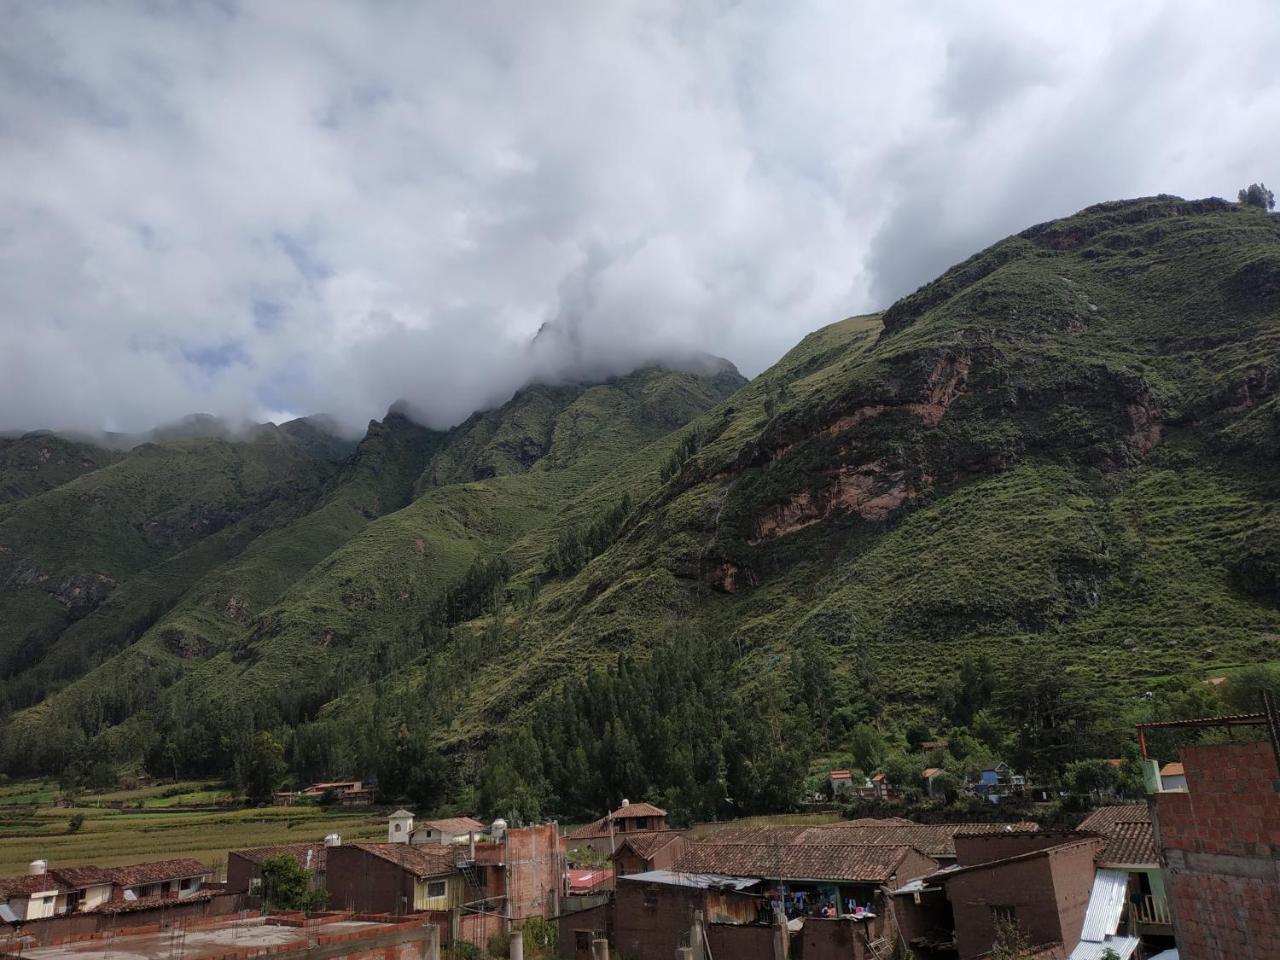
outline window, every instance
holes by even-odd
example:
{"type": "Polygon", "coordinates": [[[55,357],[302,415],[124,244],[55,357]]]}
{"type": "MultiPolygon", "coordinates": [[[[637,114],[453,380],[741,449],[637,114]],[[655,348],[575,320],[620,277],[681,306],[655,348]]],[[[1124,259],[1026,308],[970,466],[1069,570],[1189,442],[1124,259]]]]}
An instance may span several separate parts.
{"type": "Polygon", "coordinates": [[[647,830],[647,818],[640,817],[642,818],[635,818],[635,830],[647,830]]]}
{"type": "Polygon", "coordinates": [[[576,950],[590,952],[592,940],[593,932],[585,930],[575,930],[575,946],[576,950]]]}
{"type": "Polygon", "coordinates": [[[445,897],[447,892],[447,886],[446,881],[441,880],[439,881],[428,881],[427,886],[427,898],[432,899],[445,897]]]}
{"type": "Polygon", "coordinates": [[[402,823],[396,822],[393,826],[393,832],[402,832],[402,823]]]}

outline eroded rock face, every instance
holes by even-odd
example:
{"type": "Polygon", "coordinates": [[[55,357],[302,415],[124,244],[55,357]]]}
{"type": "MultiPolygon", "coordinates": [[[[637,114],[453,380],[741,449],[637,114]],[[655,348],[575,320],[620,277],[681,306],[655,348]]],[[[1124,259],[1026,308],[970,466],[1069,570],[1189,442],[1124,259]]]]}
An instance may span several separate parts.
{"type": "Polygon", "coordinates": [[[181,658],[191,660],[203,658],[206,652],[206,646],[202,638],[197,635],[175,628],[167,628],[161,632],[161,638],[166,646],[172,653],[181,658]]]}
{"type": "Polygon", "coordinates": [[[788,535],[840,513],[856,513],[865,520],[877,522],[884,521],[897,509],[916,498],[932,478],[926,475],[920,478],[924,483],[912,482],[906,470],[896,469],[882,461],[850,467],[840,467],[832,482],[815,494],[804,491],[792,497],[784,504],[768,511],[757,520],[755,534],[748,542],[756,545],[788,535]]]}
{"type": "Polygon", "coordinates": [[[154,546],[166,548],[178,547],[191,544],[239,520],[239,514],[211,507],[196,507],[180,515],[154,518],[143,522],[141,528],[144,537],[154,546]]]}
{"type": "Polygon", "coordinates": [[[734,563],[726,561],[715,566],[706,578],[712,586],[724,593],[736,593],[741,586],[746,585],[754,586],[758,584],[758,579],[754,573],[748,570],[744,570],[734,563]]]}
{"type": "Polygon", "coordinates": [[[105,574],[97,573],[72,575],[56,579],[36,565],[28,564],[17,568],[6,580],[6,586],[33,587],[47,592],[66,608],[74,620],[90,612],[106,600],[116,585],[115,579],[105,574]]]}
{"type": "Polygon", "coordinates": [[[1163,435],[1163,428],[1160,411],[1153,397],[1149,393],[1145,393],[1134,402],[1128,405],[1127,410],[1132,430],[1129,440],[1131,444],[1142,456],[1146,456],[1160,441],[1163,435]]]}

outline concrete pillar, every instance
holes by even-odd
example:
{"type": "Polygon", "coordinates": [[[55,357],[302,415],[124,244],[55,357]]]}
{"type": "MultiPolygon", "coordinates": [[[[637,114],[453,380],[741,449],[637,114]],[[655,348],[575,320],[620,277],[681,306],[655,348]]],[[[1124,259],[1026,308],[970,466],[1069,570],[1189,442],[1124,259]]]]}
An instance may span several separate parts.
{"type": "Polygon", "coordinates": [[[592,960],[609,960],[609,948],[608,941],[603,939],[592,940],[591,951],[592,960]]]}
{"type": "Polygon", "coordinates": [[[511,933],[509,944],[509,960],[523,960],[524,956],[523,945],[523,938],[520,930],[516,930],[511,933]]]}
{"type": "Polygon", "coordinates": [[[691,953],[690,960],[705,960],[705,944],[703,928],[703,914],[701,910],[694,910],[689,940],[691,953]]]}
{"type": "Polygon", "coordinates": [[[693,952],[691,947],[678,947],[676,951],[676,960],[693,960],[693,952]]]}

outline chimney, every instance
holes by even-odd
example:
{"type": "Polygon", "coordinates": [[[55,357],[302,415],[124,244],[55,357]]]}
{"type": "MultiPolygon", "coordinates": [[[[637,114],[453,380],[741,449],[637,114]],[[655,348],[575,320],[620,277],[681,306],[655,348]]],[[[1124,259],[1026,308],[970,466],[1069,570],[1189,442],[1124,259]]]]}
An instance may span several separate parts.
{"type": "Polygon", "coordinates": [[[30,861],[28,872],[30,876],[40,876],[46,874],[48,869],[48,864],[47,860],[41,859],[30,861]]]}

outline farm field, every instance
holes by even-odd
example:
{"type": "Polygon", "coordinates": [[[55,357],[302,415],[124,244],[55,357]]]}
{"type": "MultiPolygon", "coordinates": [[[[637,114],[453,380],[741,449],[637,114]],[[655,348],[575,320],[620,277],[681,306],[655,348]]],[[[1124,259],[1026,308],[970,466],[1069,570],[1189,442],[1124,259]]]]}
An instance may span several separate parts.
{"type": "Polygon", "coordinates": [[[210,811],[164,811],[160,802],[195,803],[211,801],[211,791],[197,784],[169,798],[158,795],[174,785],[133,791],[115,791],[92,800],[143,802],[143,810],[120,810],[91,806],[55,808],[51,804],[57,793],[55,784],[26,783],[0,786],[0,825],[0,876],[24,873],[31,859],[44,859],[59,867],[88,863],[109,866],[138,861],[193,857],[209,865],[221,879],[228,850],[279,843],[317,841],[329,833],[338,833],[345,840],[380,838],[385,829],[377,812],[327,811],[317,807],[262,808],[210,811]],[[71,820],[79,814],[85,818],[79,830],[71,832],[71,820]],[[12,806],[33,801],[36,806],[12,806]]]}

